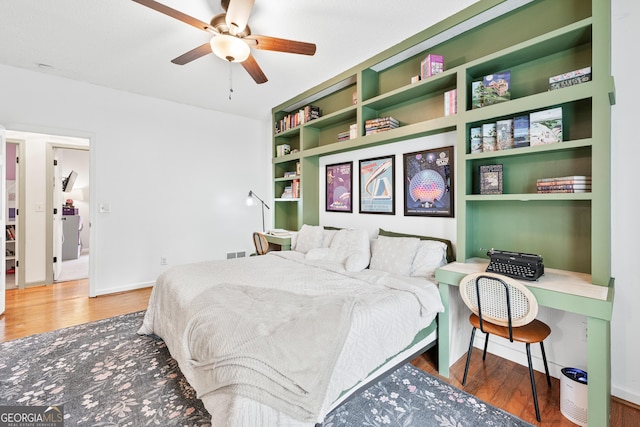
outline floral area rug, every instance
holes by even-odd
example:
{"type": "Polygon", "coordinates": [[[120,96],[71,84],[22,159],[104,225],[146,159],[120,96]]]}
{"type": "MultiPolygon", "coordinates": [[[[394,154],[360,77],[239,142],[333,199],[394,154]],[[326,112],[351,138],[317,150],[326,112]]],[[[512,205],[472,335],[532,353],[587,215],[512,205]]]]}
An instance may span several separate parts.
{"type": "MultiPolygon", "coordinates": [[[[154,337],[136,335],[144,315],[143,311],[6,342],[0,344],[0,406],[33,406],[64,405],[64,426],[202,426],[210,426],[210,416],[170,355],[163,341],[154,337]]],[[[409,365],[405,365],[365,391],[354,396],[327,416],[321,427],[374,426],[440,426],[531,426],[526,423],[459,390],[409,365]]]]}

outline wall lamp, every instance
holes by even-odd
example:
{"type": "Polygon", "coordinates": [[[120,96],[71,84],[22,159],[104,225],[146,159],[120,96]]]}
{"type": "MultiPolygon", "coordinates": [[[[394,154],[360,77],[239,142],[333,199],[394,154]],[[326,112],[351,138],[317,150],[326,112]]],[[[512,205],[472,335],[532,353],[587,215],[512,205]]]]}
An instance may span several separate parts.
{"type": "Polygon", "coordinates": [[[270,209],[268,205],[258,196],[252,191],[250,190],[247,197],[246,202],[248,206],[252,206],[254,203],[254,198],[260,201],[262,206],[262,224],[263,232],[265,232],[265,230],[264,210],[266,206],[266,209],[270,209]]]}

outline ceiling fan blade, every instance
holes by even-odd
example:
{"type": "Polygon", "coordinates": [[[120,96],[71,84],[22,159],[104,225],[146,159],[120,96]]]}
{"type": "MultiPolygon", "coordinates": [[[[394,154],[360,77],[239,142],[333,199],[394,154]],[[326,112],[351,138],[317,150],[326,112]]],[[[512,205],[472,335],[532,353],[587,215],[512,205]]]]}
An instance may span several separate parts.
{"type": "Polygon", "coordinates": [[[256,83],[261,84],[267,82],[267,78],[260,67],[257,63],[252,55],[248,55],[250,56],[244,61],[241,64],[244,68],[251,76],[255,81],[256,83]]]}
{"type": "Polygon", "coordinates": [[[230,0],[226,12],[226,23],[229,29],[230,34],[235,35],[241,33],[247,25],[250,14],[254,5],[254,0],[230,0]]]}
{"type": "Polygon", "coordinates": [[[172,60],[171,62],[178,65],[184,65],[199,58],[213,52],[212,51],[211,46],[209,42],[195,48],[172,60]]]}
{"type": "Polygon", "coordinates": [[[133,1],[176,19],[194,27],[209,32],[218,33],[218,31],[209,24],[181,12],[158,2],[151,0],[133,0],[133,1]]]}
{"type": "Polygon", "coordinates": [[[282,52],[307,55],[313,56],[316,51],[316,44],[266,36],[256,35],[251,35],[243,39],[246,40],[253,40],[257,43],[251,45],[257,49],[282,52]]]}

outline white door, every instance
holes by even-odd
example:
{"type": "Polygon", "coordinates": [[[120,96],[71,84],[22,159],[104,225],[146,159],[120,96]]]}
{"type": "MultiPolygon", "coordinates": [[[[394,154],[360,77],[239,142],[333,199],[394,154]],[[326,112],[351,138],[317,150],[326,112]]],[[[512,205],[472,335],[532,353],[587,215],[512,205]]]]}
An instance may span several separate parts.
{"type": "MultiPolygon", "coordinates": [[[[5,204],[6,196],[6,182],[5,149],[6,151],[5,142],[5,128],[0,125],[0,203],[2,207],[0,210],[0,229],[5,229],[6,217],[5,219],[6,208],[5,204]]],[[[6,277],[6,272],[4,266],[0,275],[0,314],[5,312],[5,295],[6,287],[5,283],[6,277]]],[[[5,251],[0,249],[0,265],[5,266],[5,251]]],[[[3,249],[6,244],[6,232],[4,232],[0,240],[2,244],[3,249]]]]}

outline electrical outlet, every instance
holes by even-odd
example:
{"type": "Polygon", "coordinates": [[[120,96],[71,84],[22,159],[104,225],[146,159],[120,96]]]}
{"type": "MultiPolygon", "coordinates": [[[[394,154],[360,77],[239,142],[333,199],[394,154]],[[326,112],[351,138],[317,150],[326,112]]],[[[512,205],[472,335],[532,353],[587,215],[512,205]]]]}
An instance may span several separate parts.
{"type": "Polygon", "coordinates": [[[238,258],[247,256],[246,255],[246,252],[244,251],[240,251],[236,253],[236,257],[238,258]]]}
{"type": "Polygon", "coordinates": [[[160,265],[166,265],[168,264],[167,259],[165,256],[161,256],[160,259],[160,265]]]}
{"type": "Polygon", "coordinates": [[[236,258],[236,253],[234,252],[229,252],[231,253],[227,253],[227,259],[232,259],[236,258]]]}

